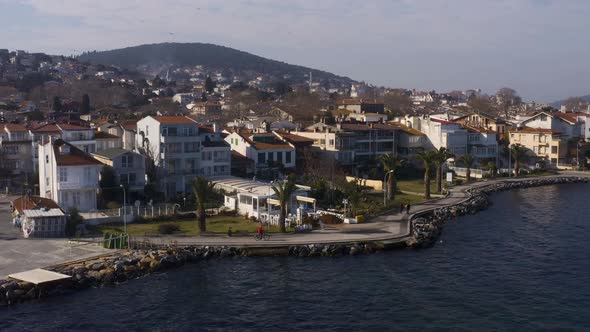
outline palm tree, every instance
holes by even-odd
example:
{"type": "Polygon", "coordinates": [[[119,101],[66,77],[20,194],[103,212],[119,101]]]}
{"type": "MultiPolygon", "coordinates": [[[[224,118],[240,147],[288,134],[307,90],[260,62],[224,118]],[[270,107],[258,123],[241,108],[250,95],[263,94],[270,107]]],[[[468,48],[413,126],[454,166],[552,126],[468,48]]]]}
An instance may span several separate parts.
{"type": "Polygon", "coordinates": [[[406,161],[397,157],[390,153],[388,154],[384,154],[379,156],[379,160],[382,164],[383,168],[386,173],[391,172],[387,181],[387,196],[388,200],[394,200],[395,186],[395,172],[398,167],[402,166],[406,161]]]}
{"type": "Polygon", "coordinates": [[[442,167],[444,164],[448,159],[453,157],[453,153],[452,155],[445,147],[442,147],[438,150],[434,150],[435,154],[436,158],[435,158],[434,162],[436,169],[436,189],[438,193],[442,192],[442,167]]]}
{"type": "Polygon", "coordinates": [[[200,231],[201,233],[206,231],[206,204],[214,192],[213,188],[215,184],[203,177],[199,176],[193,180],[192,185],[193,192],[195,196],[196,208],[197,217],[200,231]]]}
{"type": "Polygon", "coordinates": [[[435,151],[424,151],[417,154],[418,158],[422,160],[424,164],[425,169],[424,178],[424,197],[430,200],[430,171],[431,167],[435,161],[437,152],[435,151]]]}
{"type": "Polygon", "coordinates": [[[475,161],[475,158],[470,154],[465,154],[459,158],[459,161],[463,163],[466,168],[466,180],[468,183],[471,179],[471,168],[472,168],[475,161]]]}
{"type": "Polygon", "coordinates": [[[287,212],[287,204],[291,196],[296,189],[295,179],[295,175],[290,175],[286,181],[280,182],[275,182],[272,187],[272,189],[277,197],[278,202],[279,200],[280,210],[279,221],[280,231],[284,233],[286,232],[286,228],[285,223],[287,212]]]}
{"type": "Polygon", "coordinates": [[[514,160],[514,166],[515,176],[518,176],[520,171],[521,163],[525,162],[528,158],[527,152],[527,148],[519,144],[514,144],[509,147],[512,159],[514,160]]]}
{"type": "Polygon", "coordinates": [[[490,174],[491,178],[495,178],[497,170],[496,164],[494,162],[490,161],[489,163],[488,161],[487,168],[489,172],[490,170],[490,174]]]}

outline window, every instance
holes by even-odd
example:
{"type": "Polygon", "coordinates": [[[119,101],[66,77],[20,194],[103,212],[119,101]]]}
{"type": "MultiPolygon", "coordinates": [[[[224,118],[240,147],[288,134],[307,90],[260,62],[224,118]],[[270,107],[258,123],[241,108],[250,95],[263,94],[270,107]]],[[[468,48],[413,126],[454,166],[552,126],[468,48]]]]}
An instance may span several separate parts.
{"type": "Polygon", "coordinates": [[[49,186],[49,177],[47,177],[45,178],[46,182],[45,180],[46,186],[49,186]]]}
{"type": "Polygon", "coordinates": [[[283,161],[283,153],[282,151],[278,151],[277,153],[276,151],[276,159],[277,161],[282,163],[283,161]]]}
{"type": "Polygon", "coordinates": [[[239,198],[240,204],[243,204],[252,205],[252,203],[253,201],[251,196],[244,195],[240,195],[240,200],[239,198]]]}
{"type": "Polygon", "coordinates": [[[558,147],[556,146],[552,146],[551,149],[551,153],[553,154],[557,154],[558,152],[558,147]]]}
{"type": "Polygon", "coordinates": [[[259,153],[258,154],[258,163],[265,163],[266,161],[266,154],[262,152],[261,152],[259,153]]]}
{"type": "Polygon", "coordinates": [[[285,157],[285,162],[288,164],[292,162],[292,153],[291,151],[287,151],[285,156],[286,158],[285,157]]]}
{"type": "Polygon", "coordinates": [[[45,158],[46,160],[47,165],[49,162],[49,155],[44,156],[47,158],[45,158]]]}
{"type": "Polygon", "coordinates": [[[85,153],[90,153],[90,150],[89,145],[85,145],[84,144],[83,149],[85,153]]]}
{"type": "Polygon", "coordinates": [[[329,145],[332,146],[334,146],[334,139],[330,139],[329,141],[329,145]]]}
{"type": "Polygon", "coordinates": [[[136,174],[134,173],[130,173],[129,176],[128,183],[131,185],[135,185],[136,181],[136,174]]]}
{"type": "Polygon", "coordinates": [[[123,155],[122,158],[122,168],[133,168],[133,155],[123,155]]]}
{"type": "Polygon", "coordinates": [[[80,192],[74,192],[73,191],[72,196],[73,205],[77,207],[80,206],[80,192]]]}
{"type": "Polygon", "coordinates": [[[268,161],[271,162],[274,160],[274,152],[269,152],[267,156],[268,161]]]}
{"type": "Polygon", "coordinates": [[[186,142],[185,144],[184,142],[184,147],[185,153],[199,152],[199,143],[197,142],[186,142]]]}
{"type": "Polygon", "coordinates": [[[536,153],[540,152],[539,151],[539,147],[535,146],[533,148],[533,152],[536,153]]]}
{"type": "Polygon", "coordinates": [[[67,177],[67,168],[63,168],[63,167],[59,169],[59,182],[67,182],[68,178],[67,177]]]}

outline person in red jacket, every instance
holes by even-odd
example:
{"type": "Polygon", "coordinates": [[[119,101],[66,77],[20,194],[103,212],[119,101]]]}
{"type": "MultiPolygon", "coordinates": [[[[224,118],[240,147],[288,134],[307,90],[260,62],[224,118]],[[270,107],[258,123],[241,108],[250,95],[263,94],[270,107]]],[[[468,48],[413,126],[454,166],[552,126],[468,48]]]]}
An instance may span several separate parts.
{"type": "Polygon", "coordinates": [[[260,224],[257,230],[258,235],[262,236],[264,232],[264,230],[262,226],[262,224],[260,224]]]}

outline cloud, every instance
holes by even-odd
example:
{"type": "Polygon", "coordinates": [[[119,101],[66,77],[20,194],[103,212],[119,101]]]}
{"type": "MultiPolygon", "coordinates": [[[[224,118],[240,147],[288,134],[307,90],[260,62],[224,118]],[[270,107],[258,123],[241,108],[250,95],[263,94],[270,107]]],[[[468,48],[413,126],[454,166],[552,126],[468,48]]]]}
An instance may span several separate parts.
{"type": "MultiPolygon", "coordinates": [[[[0,32],[0,37],[8,46],[54,52],[109,49],[138,44],[167,41],[216,43],[284,61],[324,69],[382,85],[438,90],[478,87],[492,91],[502,86],[512,86],[529,98],[550,99],[583,92],[590,82],[586,63],[590,48],[585,41],[590,4],[583,0],[558,1],[542,0],[465,0],[443,1],[412,0],[376,1],[331,0],[313,1],[303,0],[281,1],[261,0],[219,1],[93,0],[22,0],[17,3],[32,13],[28,16],[37,18],[15,23],[0,32]],[[555,86],[548,78],[560,78],[559,86],[555,86]]],[[[14,7],[14,1],[0,0],[0,6],[14,7]]]]}

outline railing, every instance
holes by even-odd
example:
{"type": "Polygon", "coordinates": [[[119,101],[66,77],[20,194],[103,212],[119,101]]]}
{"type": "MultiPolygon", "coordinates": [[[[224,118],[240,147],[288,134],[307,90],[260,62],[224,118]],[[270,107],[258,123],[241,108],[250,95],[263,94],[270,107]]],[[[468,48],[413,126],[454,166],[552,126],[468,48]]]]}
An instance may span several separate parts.
{"type": "MultiPolygon", "coordinates": [[[[486,176],[490,176],[491,175],[491,171],[475,168],[471,168],[470,171],[470,177],[477,178],[482,178],[486,176]]],[[[457,175],[462,177],[466,177],[467,172],[467,168],[459,167],[449,167],[449,169],[454,171],[457,175]]]]}

